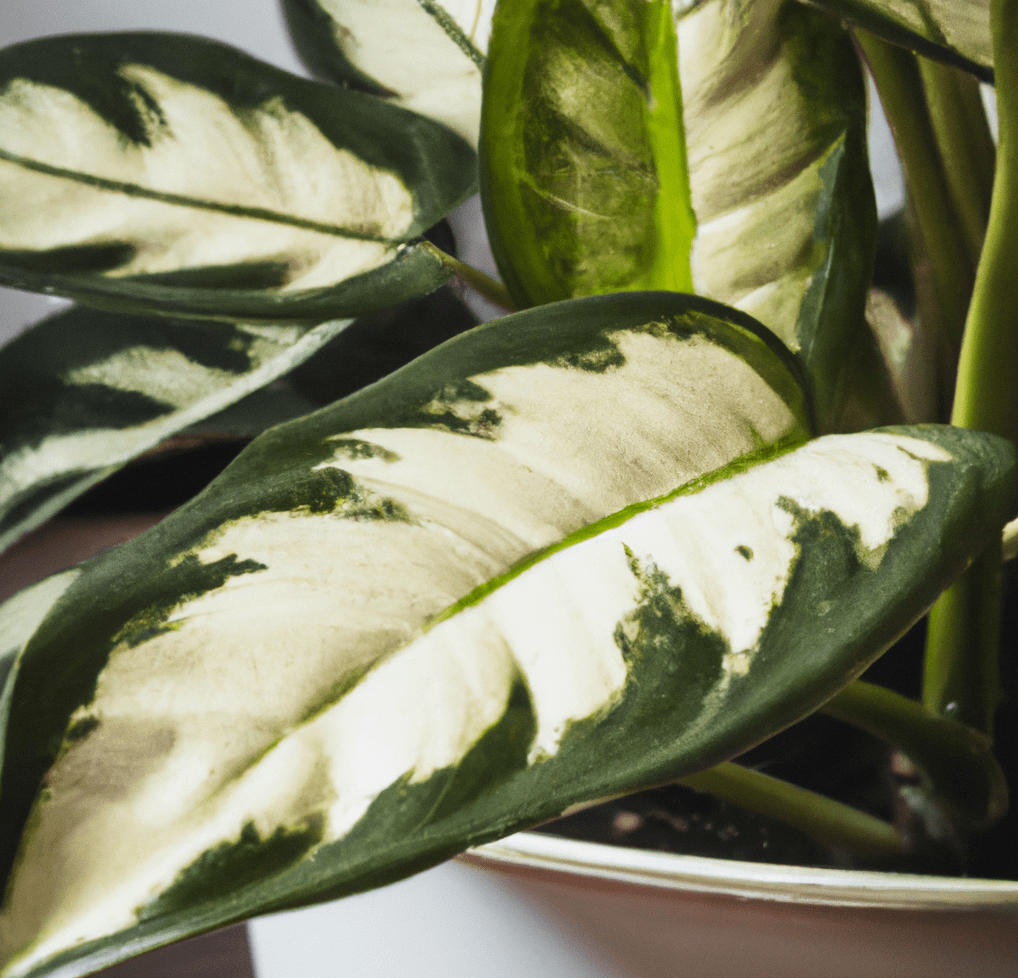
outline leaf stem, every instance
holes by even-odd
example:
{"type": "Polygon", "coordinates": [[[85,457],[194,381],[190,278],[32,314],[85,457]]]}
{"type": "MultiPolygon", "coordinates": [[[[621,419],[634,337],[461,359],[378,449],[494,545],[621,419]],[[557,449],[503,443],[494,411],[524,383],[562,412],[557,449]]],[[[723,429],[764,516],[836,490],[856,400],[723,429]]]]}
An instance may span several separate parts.
{"type": "MultiPolygon", "coordinates": [[[[991,16],[993,34],[999,129],[999,141],[989,223],[964,332],[951,422],[957,426],[992,432],[1018,443],[1018,309],[1014,301],[1014,257],[1018,252],[1018,13],[1018,0],[994,0],[991,16]]],[[[998,664],[1001,548],[994,547],[978,560],[969,571],[941,596],[931,613],[926,655],[923,701],[932,710],[943,713],[954,707],[951,716],[990,734],[999,694],[998,664]]]]}
{"type": "Polygon", "coordinates": [[[428,249],[446,265],[452,272],[486,299],[509,312],[516,312],[516,307],[506,287],[480,270],[457,259],[443,251],[430,242],[425,242],[422,246],[428,249]]]}
{"type": "Polygon", "coordinates": [[[842,803],[755,770],[733,763],[723,763],[711,769],[678,779],[678,783],[791,825],[819,843],[844,849],[860,858],[883,859],[899,857],[905,853],[905,842],[900,833],[890,824],[842,803]]]}
{"type": "Polygon", "coordinates": [[[973,827],[993,822],[1006,811],[1008,798],[1006,779],[992,753],[990,738],[962,723],[940,717],[923,705],[885,688],[858,680],[846,687],[821,708],[824,713],[860,728],[892,745],[910,758],[925,774],[934,793],[948,805],[952,813],[973,827]]]}
{"type": "Polygon", "coordinates": [[[979,83],[973,76],[956,68],[920,56],[918,62],[931,122],[939,153],[939,158],[963,240],[972,268],[978,265],[987,226],[992,192],[996,151],[979,91],[979,83]]]}
{"type": "Polygon", "coordinates": [[[998,546],[990,548],[973,563],[971,567],[940,596],[930,612],[923,678],[923,703],[931,712],[966,724],[992,737],[994,716],[1000,700],[999,661],[1002,554],[998,546]]]}
{"type": "Polygon", "coordinates": [[[1018,308],[1014,300],[1015,258],[1018,253],[1018,68],[1018,0],[995,0],[993,7],[994,44],[999,132],[999,144],[988,229],[966,323],[951,423],[959,426],[992,432],[1018,442],[1018,308]]]}
{"type": "Polygon", "coordinates": [[[924,245],[929,257],[948,340],[952,347],[952,361],[960,345],[964,321],[974,278],[974,267],[958,229],[951,203],[950,187],[942,167],[935,130],[923,92],[922,79],[916,56],[861,30],[855,30],[855,36],[870,67],[901,158],[908,190],[924,245]]]}

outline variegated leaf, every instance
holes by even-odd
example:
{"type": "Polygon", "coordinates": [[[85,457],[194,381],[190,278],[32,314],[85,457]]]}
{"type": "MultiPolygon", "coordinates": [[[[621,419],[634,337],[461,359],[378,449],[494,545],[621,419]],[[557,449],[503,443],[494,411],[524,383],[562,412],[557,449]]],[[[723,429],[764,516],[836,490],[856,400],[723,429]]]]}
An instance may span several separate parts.
{"type": "Polygon", "coordinates": [[[822,14],[777,0],[708,0],[680,14],[674,43],[664,0],[633,6],[624,0],[609,2],[531,0],[498,8],[491,37],[482,129],[482,194],[493,249],[509,289],[521,306],[586,293],[655,285],[696,291],[747,311],[770,327],[800,358],[813,389],[823,425],[839,415],[845,395],[845,364],[862,323],[876,237],[876,216],[865,146],[865,95],[858,59],[846,33],[822,14]]]}
{"type": "Polygon", "coordinates": [[[75,296],[91,303],[177,315],[252,321],[322,321],[387,306],[432,289],[451,275],[439,258],[416,239],[473,189],[476,162],[470,146],[443,127],[371,96],[297,78],[217,42],[183,35],[123,34],[44,38],[0,51],[0,284],[75,296]]]}
{"type": "MultiPolygon", "coordinates": [[[[557,304],[502,319],[461,335],[342,402],[260,436],[206,491],[145,535],[86,564],[20,653],[5,724],[10,733],[0,785],[3,872],[13,861],[20,827],[29,821],[1,928],[11,975],[29,972],[53,955],[79,960],[70,973],[256,909],[204,881],[190,910],[170,910],[191,884],[171,885],[208,838],[204,819],[281,738],[341,701],[415,638],[429,620],[520,561],[615,511],[661,494],[745,455],[807,437],[803,398],[793,364],[778,342],[747,317],[692,296],[629,293],[557,304]],[[81,840],[111,827],[123,814],[147,835],[144,855],[128,834],[102,852],[102,867],[86,862],[99,852],[81,840]],[[64,794],[64,771],[77,780],[81,762],[103,767],[84,793],[64,794]],[[164,868],[165,904],[148,875],[151,857],[164,868]],[[38,859],[61,861],[61,872],[42,885],[38,859]],[[126,927],[130,943],[110,935],[126,927]]],[[[299,857],[324,825],[314,818],[303,828],[273,837],[262,871],[242,869],[231,885],[239,888],[299,857]]],[[[401,764],[384,735],[360,753],[365,769],[401,764]]],[[[488,666],[479,660],[451,684],[482,682],[488,666]]],[[[499,693],[474,713],[477,724],[504,708],[499,693]]],[[[251,828],[240,844],[261,853],[251,828]]],[[[304,898],[302,887],[269,902],[304,898]]],[[[382,710],[390,719],[400,714],[394,700],[382,710]]]]}
{"type": "MultiPolygon", "coordinates": [[[[278,566],[241,558],[251,537],[227,526],[195,554],[208,576],[234,575],[235,588],[188,592],[182,605],[124,625],[112,654],[65,732],[62,750],[27,825],[26,844],[7,890],[4,937],[12,951],[5,978],[40,975],[57,966],[66,975],[189,929],[363,889],[425,867],[457,851],[546,819],[583,800],[650,784],[714,764],[803,716],[855,676],[924,610],[937,592],[997,534],[1015,488],[1014,449],[1000,438],[948,427],[830,436],[790,452],[764,452],[588,527],[476,589],[431,620],[393,636],[391,616],[380,615],[381,648],[286,724],[277,714],[291,697],[295,646],[282,640],[273,651],[273,729],[246,735],[263,746],[242,760],[237,756],[239,719],[252,709],[250,684],[260,685],[250,643],[239,643],[232,668],[194,670],[198,648],[209,648],[209,618],[238,621],[259,606],[259,574],[276,581],[278,566]]],[[[387,599],[363,583],[343,594],[362,653],[368,606],[387,599]]]]}
{"type": "Polygon", "coordinates": [[[172,435],[240,400],[304,361],[348,326],[351,320],[333,320],[318,326],[184,322],[100,312],[79,307],[40,323],[0,351],[0,549],[4,549],[120,466],[172,435]]]}
{"type": "Polygon", "coordinates": [[[398,104],[444,123],[476,145],[479,131],[481,78],[495,0],[281,0],[294,44],[306,65],[321,77],[336,79],[393,99],[398,104]]]}
{"type": "Polygon", "coordinates": [[[976,74],[982,81],[993,81],[993,59],[990,20],[991,0],[808,0],[813,4],[831,11],[891,42],[930,57],[958,65],[976,74]]]}
{"type": "MultiPolygon", "coordinates": [[[[0,613],[0,715],[7,717],[10,706],[10,696],[16,680],[17,665],[22,651],[39,626],[80,572],[80,568],[72,568],[51,576],[21,591],[12,598],[3,603],[0,613]]],[[[6,749],[7,731],[6,724],[0,727],[0,757],[6,749]]]]}

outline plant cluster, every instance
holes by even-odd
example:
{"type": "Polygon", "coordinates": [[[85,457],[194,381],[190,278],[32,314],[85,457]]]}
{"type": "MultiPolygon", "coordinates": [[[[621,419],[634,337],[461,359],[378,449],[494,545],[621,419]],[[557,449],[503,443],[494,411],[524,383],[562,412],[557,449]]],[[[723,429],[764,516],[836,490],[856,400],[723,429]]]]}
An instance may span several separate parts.
{"type": "Polygon", "coordinates": [[[1018,0],[817,0],[282,0],[292,39],[315,80],[299,78],[199,36],[143,33],[49,37],[0,50],[0,283],[77,300],[0,351],[0,546],[9,546],[139,456],[228,437],[254,439],[209,486],[139,538],[25,589],[0,607],[0,862],[6,883],[0,926],[2,978],[77,974],[226,922],[375,887],[593,800],[677,780],[782,819],[872,865],[921,857],[924,831],[965,840],[1003,816],[1008,795],[992,744],[999,693],[1000,577],[1016,492],[1018,321],[1008,295],[1018,221],[1018,0]],[[922,773],[909,830],[783,782],[732,759],[819,709],[886,740],[922,773]],[[878,229],[866,147],[865,63],[893,124],[906,176],[915,307],[873,288],[878,229]],[[857,677],[931,608],[921,703],[857,677]],[[441,220],[479,187],[500,282],[462,263],[441,220]],[[507,315],[479,326],[461,296],[467,286],[504,308],[507,315]],[[1000,145],[991,138],[978,85],[996,86],[1000,145]]]}

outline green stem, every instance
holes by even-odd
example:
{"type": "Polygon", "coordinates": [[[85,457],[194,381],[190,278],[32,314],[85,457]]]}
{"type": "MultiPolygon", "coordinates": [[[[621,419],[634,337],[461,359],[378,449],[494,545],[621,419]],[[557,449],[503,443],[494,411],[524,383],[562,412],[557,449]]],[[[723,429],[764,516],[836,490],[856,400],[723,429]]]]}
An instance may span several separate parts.
{"type": "Polygon", "coordinates": [[[1000,547],[991,547],[973,563],[971,567],[941,595],[930,612],[923,678],[923,704],[934,713],[966,724],[990,737],[993,731],[993,721],[1000,698],[999,664],[1001,576],[1002,557],[1000,547]]]}
{"type": "Polygon", "coordinates": [[[939,150],[939,158],[963,240],[972,268],[978,265],[987,226],[994,178],[995,148],[980,95],[978,81],[972,76],[953,67],[920,57],[918,61],[933,131],[939,150]]]}
{"type": "MultiPolygon", "coordinates": [[[[992,17],[999,128],[999,143],[990,215],[985,242],[966,323],[958,370],[952,421],[957,426],[993,432],[1018,443],[1018,307],[1014,300],[1015,257],[1018,249],[1018,0],[993,0],[992,17]]],[[[998,695],[1000,548],[994,547],[939,599],[931,614],[922,700],[930,708],[943,714],[953,707],[950,715],[990,734],[998,695]]]]}
{"type": "Polygon", "coordinates": [[[855,681],[830,700],[821,710],[827,714],[858,727],[887,742],[906,755],[923,771],[934,793],[947,804],[955,816],[973,828],[995,821],[1006,811],[1008,798],[1006,779],[993,755],[989,738],[964,724],[941,718],[921,704],[884,688],[862,681],[855,681]]]}
{"type": "Polygon", "coordinates": [[[999,125],[999,144],[991,208],[985,243],[966,324],[951,422],[958,426],[993,432],[1018,443],[1018,305],[1015,301],[1015,273],[1018,250],[1018,70],[1018,0],[996,0],[993,9],[995,68],[999,125]]]}
{"type": "Polygon", "coordinates": [[[509,312],[516,311],[516,307],[505,286],[478,269],[460,261],[429,242],[425,242],[423,247],[427,248],[447,266],[451,271],[485,298],[509,312]]]}
{"type": "Polygon", "coordinates": [[[964,321],[974,278],[974,268],[958,230],[946,176],[941,166],[936,136],[924,96],[921,76],[915,55],[860,30],[855,35],[870,67],[895,139],[923,242],[930,261],[948,340],[955,354],[960,345],[964,321]]]}
{"type": "Polygon", "coordinates": [[[789,824],[821,844],[842,848],[861,858],[884,859],[899,857],[905,852],[905,843],[899,832],[890,824],[834,800],[757,771],[732,763],[724,763],[705,771],[679,779],[679,783],[789,824]]]}

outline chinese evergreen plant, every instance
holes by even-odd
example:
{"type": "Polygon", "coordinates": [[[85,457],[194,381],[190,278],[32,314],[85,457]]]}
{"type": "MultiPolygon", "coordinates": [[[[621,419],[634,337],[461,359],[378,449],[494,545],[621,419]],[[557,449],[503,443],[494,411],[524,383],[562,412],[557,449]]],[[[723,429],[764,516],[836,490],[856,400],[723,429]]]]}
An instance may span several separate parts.
{"type": "Polygon", "coordinates": [[[315,81],[298,78],[201,37],[141,33],[44,38],[0,51],[0,283],[73,297],[79,305],[34,327],[0,353],[0,539],[6,547],[124,464],[176,435],[266,428],[209,487],[139,538],[26,589],[1,607],[0,860],[7,881],[0,926],[4,978],[81,973],[178,938],[253,915],[375,887],[591,800],[677,780],[785,819],[874,866],[922,848],[897,827],[731,761],[819,708],[885,739],[923,771],[923,804],[963,839],[1003,815],[1007,790],[991,748],[996,707],[1002,530],[1014,509],[1018,323],[1009,291],[1018,221],[1018,2],[866,0],[699,0],[282,0],[293,38],[315,81]],[[919,308],[909,320],[871,286],[878,226],[866,153],[863,60],[869,64],[898,139],[908,185],[919,308]],[[932,606],[922,703],[856,678],[932,606]],[[478,187],[503,286],[461,263],[433,226],[478,187]],[[449,282],[455,276],[506,308],[506,316],[477,327],[449,282]],[[399,333],[401,369],[367,365],[347,397],[344,378],[399,333]],[[980,102],[979,81],[995,84],[1000,131],[995,149],[980,102]]]}

